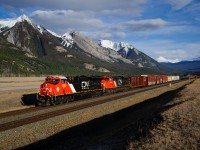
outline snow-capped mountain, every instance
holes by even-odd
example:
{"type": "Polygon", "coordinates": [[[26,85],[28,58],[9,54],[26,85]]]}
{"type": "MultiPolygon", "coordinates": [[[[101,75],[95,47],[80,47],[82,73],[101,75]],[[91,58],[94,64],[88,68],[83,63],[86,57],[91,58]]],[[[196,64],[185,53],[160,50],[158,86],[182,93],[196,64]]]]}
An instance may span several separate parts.
{"type": "Polygon", "coordinates": [[[149,68],[159,69],[162,68],[159,63],[145,54],[136,49],[134,46],[128,43],[122,42],[116,43],[118,42],[114,42],[107,40],[101,40],[97,42],[94,41],[86,37],[80,33],[78,32],[68,32],[63,35],[61,44],[64,46],[69,47],[77,47],[81,49],[88,54],[99,59],[112,63],[118,63],[122,62],[124,63],[131,64],[135,67],[144,68],[144,67],[149,68]]]}
{"type": "Polygon", "coordinates": [[[117,63],[120,61],[124,62],[125,63],[131,64],[131,61],[128,60],[124,58],[117,52],[110,49],[110,50],[107,49],[100,46],[94,41],[85,36],[78,32],[69,32],[71,33],[66,33],[62,36],[62,40],[64,40],[60,43],[64,46],[78,48],[85,52],[86,54],[99,59],[105,61],[112,63],[117,63]]]}
{"type": "Polygon", "coordinates": [[[133,45],[123,42],[118,43],[106,40],[100,40],[98,43],[78,32],[68,32],[60,36],[48,29],[39,25],[34,24],[27,16],[24,15],[14,19],[8,19],[0,20],[0,38],[4,38],[3,39],[24,51],[28,57],[45,59],[48,62],[58,63],[57,66],[72,67],[71,71],[78,66],[78,70],[85,69],[96,71],[103,70],[107,72],[134,72],[136,68],[142,68],[141,70],[147,69],[150,70],[154,69],[158,71],[164,69],[161,65],[153,59],[136,49],[133,45]]]}
{"type": "Polygon", "coordinates": [[[24,22],[26,20],[29,24],[33,25],[32,21],[25,15],[23,15],[17,18],[9,19],[4,19],[0,20],[0,32],[4,31],[6,29],[11,28],[18,22],[24,22]]]}
{"type": "Polygon", "coordinates": [[[0,19],[0,33],[15,26],[16,23],[21,23],[26,21],[29,24],[34,28],[40,32],[42,34],[48,31],[48,32],[57,37],[62,37],[58,35],[54,32],[48,29],[46,29],[40,25],[37,25],[32,22],[26,15],[23,15],[17,18],[7,19],[0,19]]]}
{"type": "Polygon", "coordinates": [[[57,38],[54,33],[49,30],[46,29],[40,25],[37,25],[32,22],[27,16],[23,15],[15,19],[8,19],[1,21],[3,20],[0,21],[1,31],[0,36],[7,40],[9,42],[15,45],[15,46],[20,47],[25,51],[26,51],[28,56],[38,57],[46,55],[52,50],[63,51],[67,51],[63,48],[61,48],[62,46],[57,38]]]}
{"type": "Polygon", "coordinates": [[[166,66],[175,68],[180,70],[186,73],[196,73],[200,72],[200,57],[195,58],[191,59],[190,59],[174,63],[166,62],[161,64],[167,65],[166,66]]]}
{"type": "Polygon", "coordinates": [[[135,50],[134,46],[128,43],[122,42],[117,42],[119,43],[108,40],[99,40],[98,44],[103,47],[112,49],[116,51],[122,50],[123,49],[125,51],[126,55],[128,54],[131,49],[134,49],[136,53],[140,53],[136,48],[135,50]]]}
{"type": "Polygon", "coordinates": [[[100,40],[98,43],[99,45],[108,49],[111,49],[117,51],[122,57],[127,59],[131,61],[133,65],[141,68],[145,67],[150,68],[158,68],[160,67],[159,63],[145,54],[138,50],[132,45],[128,43],[122,42],[115,42],[108,40],[100,40]]]}
{"type": "Polygon", "coordinates": [[[142,68],[145,67],[149,68],[153,67],[154,68],[158,68],[159,64],[154,60],[146,55],[135,48],[130,44],[124,42],[120,42],[118,43],[107,40],[101,40],[98,42],[96,42],[86,37],[80,33],[78,32],[66,32],[62,37],[62,45],[68,47],[75,47],[77,46],[85,52],[90,55],[99,59],[112,63],[117,63],[122,62],[126,63],[131,64],[136,67],[142,68]]]}
{"type": "Polygon", "coordinates": [[[64,46],[68,47],[72,47],[73,45],[74,40],[73,39],[72,34],[73,36],[73,32],[68,32],[64,34],[63,34],[61,38],[62,38],[62,40],[61,44],[64,46]]]}

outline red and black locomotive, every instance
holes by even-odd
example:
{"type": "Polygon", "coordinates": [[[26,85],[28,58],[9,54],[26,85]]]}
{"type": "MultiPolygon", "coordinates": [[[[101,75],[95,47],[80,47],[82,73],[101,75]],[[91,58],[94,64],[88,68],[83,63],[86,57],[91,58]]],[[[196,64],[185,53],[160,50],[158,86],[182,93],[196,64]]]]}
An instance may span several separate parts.
{"type": "Polygon", "coordinates": [[[89,77],[83,76],[70,77],[60,76],[48,76],[43,84],[41,84],[39,91],[37,95],[37,104],[46,106],[47,105],[52,105],[70,101],[74,100],[75,95],[76,96],[88,95],[95,96],[99,96],[108,93],[114,92],[114,89],[117,89],[128,86],[128,78],[118,76],[113,78],[109,76],[93,76],[89,77]]]}

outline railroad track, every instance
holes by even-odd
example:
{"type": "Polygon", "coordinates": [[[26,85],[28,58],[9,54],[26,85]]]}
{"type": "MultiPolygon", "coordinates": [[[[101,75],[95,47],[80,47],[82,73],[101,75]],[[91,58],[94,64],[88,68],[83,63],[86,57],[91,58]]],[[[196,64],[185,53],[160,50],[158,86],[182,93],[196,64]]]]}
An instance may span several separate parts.
{"type": "MultiPolygon", "coordinates": [[[[96,98],[100,100],[93,101],[89,101],[85,100],[84,103],[75,106],[67,107],[66,108],[67,104],[62,105],[58,105],[50,107],[34,107],[26,109],[4,113],[0,114],[0,121],[8,117],[15,117],[20,119],[18,119],[9,121],[2,123],[0,123],[0,132],[4,131],[18,127],[32,123],[47,119],[61,115],[69,113],[83,109],[102,104],[108,102],[113,101],[118,99],[123,98],[130,96],[134,94],[140,93],[154,89],[159,88],[170,84],[168,83],[164,83],[166,84],[156,85],[152,86],[143,88],[138,88],[125,92],[117,93],[112,95],[104,96],[96,98]],[[47,110],[49,111],[40,114],[32,115],[29,116],[28,114],[30,114],[34,112],[40,111],[47,110]],[[24,115],[24,117],[17,117],[21,115],[24,115]],[[27,113],[27,117],[26,115],[27,113]]],[[[177,82],[173,82],[173,84],[179,82],[181,81],[175,81],[177,82]]]]}

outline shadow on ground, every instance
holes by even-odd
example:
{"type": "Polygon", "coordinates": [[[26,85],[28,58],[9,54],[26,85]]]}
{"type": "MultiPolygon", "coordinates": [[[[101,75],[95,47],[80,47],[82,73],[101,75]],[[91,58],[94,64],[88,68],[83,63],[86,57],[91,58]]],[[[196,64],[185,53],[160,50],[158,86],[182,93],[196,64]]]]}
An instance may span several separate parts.
{"type": "Polygon", "coordinates": [[[184,88],[184,87],[178,89],[173,91],[167,92],[155,98],[149,99],[144,102],[137,104],[126,109],[121,110],[117,112],[91,121],[63,131],[46,139],[40,141],[29,145],[20,149],[82,149],[126,149],[126,146],[129,139],[136,140],[149,136],[149,130],[159,124],[163,119],[161,113],[179,104],[165,105],[170,102],[173,98],[178,96],[178,92],[184,88]]]}
{"type": "Polygon", "coordinates": [[[37,100],[36,93],[31,93],[33,94],[26,94],[22,95],[21,101],[22,105],[30,106],[31,105],[35,105],[36,103],[36,98],[37,100]]]}

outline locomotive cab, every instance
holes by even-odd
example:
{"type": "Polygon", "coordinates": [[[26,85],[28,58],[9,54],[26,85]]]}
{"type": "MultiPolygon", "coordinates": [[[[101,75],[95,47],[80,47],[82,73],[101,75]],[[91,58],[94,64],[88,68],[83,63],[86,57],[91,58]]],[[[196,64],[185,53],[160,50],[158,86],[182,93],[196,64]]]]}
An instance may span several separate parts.
{"type": "Polygon", "coordinates": [[[66,77],[62,76],[47,76],[44,83],[40,85],[40,87],[39,91],[37,95],[37,103],[40,104],[46,104],[44,105],[56,103],[57,100],[61,98],[65,95],[74,93],[76,92],[73,86],[73,85],[68,82],[66,77]]]}
{"type": "Polygon", "coordinates": [[[117,85],[115,81],[114,81],[112,77],[108,76],[102,76],[101,84],[102,88],[102,89],[106,90],[104,89],[112,89],[117,87],[117,85]]]}

